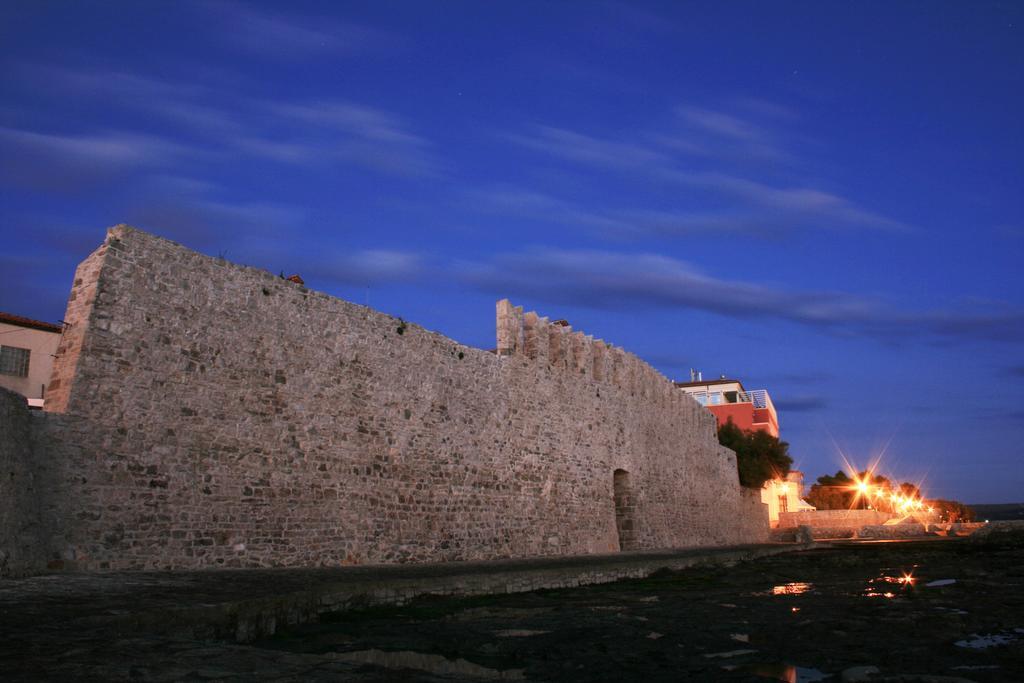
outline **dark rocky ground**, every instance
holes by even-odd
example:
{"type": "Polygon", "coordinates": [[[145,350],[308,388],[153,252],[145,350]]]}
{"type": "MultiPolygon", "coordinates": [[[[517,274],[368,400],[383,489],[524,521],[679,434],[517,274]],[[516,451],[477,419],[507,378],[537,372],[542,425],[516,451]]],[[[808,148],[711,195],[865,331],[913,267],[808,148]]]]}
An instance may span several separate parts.
{"type": "Polygon", "coordinates": [[[594,587],[460,600],[418,600],[408,606],[338,614],[332,622],[307,626],[259,643],[259,647],[306,653],[335,653],[343,661],[364,664],[355,671],[368,680],[445,680],[444,673],[496,680],[593,681],[648,680],[832,680],[857,679],[852,667],[877,666],[878,675],[861,680],[927,680],[1024,681],[1024,549],[1016,545],[986,546],[959,539],[927,542],[852,544],[767,558],[729,568],[696,569],[594,587]],[[976,636],[992,636],[1003,644],[982,647],[976,636]],[[911,583],[899,582],[905,573],[914,577],[911,583]]]}
{"type": "MultiPolygon", "coordinates": [[[[592,681],[875,680],[904,681],[1024,681],[1024,544],[1019,533],[987,538],[836,545],[762,558],[728,567],[698,567],[643,579],[580,588],[471,598],[420,598],[403,607],[378,607],[333,614],[320,623],[297,627],[251,645],[147,633],[147,627],[114,628],[58,617],[75,613],[75,594],[54,598],[16,626],[0,611],[0,680],[142,680],[429,681],[464,680],[592,681]],[[879,669],[873,678],[854,669],[868,665],[879,669]],[[906,572],[915,579],[910,584],[898,581],[906,572]]],[[[112,602],[120,611],[131,607],[112,602]]]]}

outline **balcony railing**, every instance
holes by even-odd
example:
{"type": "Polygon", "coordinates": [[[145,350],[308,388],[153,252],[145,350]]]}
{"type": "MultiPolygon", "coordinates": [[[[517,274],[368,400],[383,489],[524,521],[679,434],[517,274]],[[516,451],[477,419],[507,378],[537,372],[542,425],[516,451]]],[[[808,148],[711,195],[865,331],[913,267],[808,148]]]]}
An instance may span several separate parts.
{"type": "Polygon", "coordinates": [[[709,406],[742,403],[752,403],[754,408],[768,408],[775,414],[775,409],[767,390],[752,390],[750,391],[742,391],[692,392],[691,394],[702,406],[709,406]]]}

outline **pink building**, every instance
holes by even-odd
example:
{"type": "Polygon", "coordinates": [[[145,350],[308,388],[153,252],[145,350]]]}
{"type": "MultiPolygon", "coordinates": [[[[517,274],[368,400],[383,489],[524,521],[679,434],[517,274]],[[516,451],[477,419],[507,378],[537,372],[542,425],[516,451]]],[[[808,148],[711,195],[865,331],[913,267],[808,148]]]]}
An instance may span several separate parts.
{"type": "Polygon", "coordinates": [[[767,391],[763,389],[753,390],[746,390],[740,381],[723,377],[719,379],[706,381],[699,378],[699,373],[695,373],[697,378],[689,382],[675,382],[676,386],[690,395],[714,414],[720,427],[731,419],[736,426],[745,431],[763,430],[775,437],[779,437],[779,425],[776,410],[767,391]]]}

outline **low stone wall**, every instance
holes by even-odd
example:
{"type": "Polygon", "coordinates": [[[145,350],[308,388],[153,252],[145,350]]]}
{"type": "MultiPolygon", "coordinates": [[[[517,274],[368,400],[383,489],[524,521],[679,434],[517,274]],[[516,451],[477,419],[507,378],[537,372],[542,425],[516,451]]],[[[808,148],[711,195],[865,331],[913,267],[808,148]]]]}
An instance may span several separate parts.
{"type": "Polygon", "coordinates": [[[824,528],[848,530],[853,530],[870,525],[882,525],[892,517],[889,513],[873,510],[818,510],[803,512],[779,512],[779,528],[795,528],[801,526],[808,526],[814,528],[824,528]]]}
{"type": "MultiPolygon", "coordinates": [[[[973,536],[977,532],[991,526],[983,523],[925,524],[914,522],[907,522],[898,524],[874,524],[857,527],[842,526],[838,527],[812,526],[807,525],[774,529],[771,533],[771,541],[776,542],[805,542],[823,540],[861,539],[866,540],[899,540],[943,536],[973,536]]],[[[1024,539],[1024,522],[1019,522],[1020,537],[1024,539]]]]}
{"type": "Polygon", "coordinates": [[[37,483],[33,469],[31,435],[32,416],[23,397],[0,387],[0,578],[11,578],[36,573],[45,565],[45,544],[40,523],[37,483]]]}
{"type": "Polygon", "coordinates": [[[918,523],[908,523],[906,524],[880,525],[868,525],[861,528],[857,533],[857,537],[867,539],[875,539],[879,540],[888,539],[897,539],[918,537],[928,535],[939,535],[938,530],[933,527],[929,528],[922,524],[918,523]]]}

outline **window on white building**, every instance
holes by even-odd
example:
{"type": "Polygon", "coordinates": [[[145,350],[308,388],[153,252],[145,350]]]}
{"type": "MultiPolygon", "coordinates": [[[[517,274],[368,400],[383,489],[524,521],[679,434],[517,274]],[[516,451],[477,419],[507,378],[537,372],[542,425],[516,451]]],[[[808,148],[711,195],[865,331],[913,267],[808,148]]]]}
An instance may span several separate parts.
{"type": "Polygon", "coordinates": [[[0,374],[24,377],[28,376],[28,371],[30,355],[30,350],[22,348],[7,346],[0,346],[0,374]]]}

